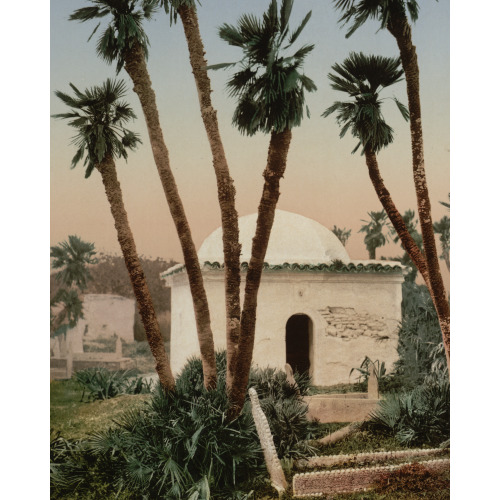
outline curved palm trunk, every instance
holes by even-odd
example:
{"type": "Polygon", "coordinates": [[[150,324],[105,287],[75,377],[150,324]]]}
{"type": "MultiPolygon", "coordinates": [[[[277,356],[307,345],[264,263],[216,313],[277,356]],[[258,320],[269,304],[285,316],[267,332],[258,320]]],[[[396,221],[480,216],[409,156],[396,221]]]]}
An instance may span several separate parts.
{"type": "Polygon", "coordinates": [[[201,114],[206,131],[212,154],[218,189],[218,198],[221,211],[222,229],[222,237],[224,256],[225,278],[226,319],[227,371],[226,384],[230,386],[235,367],[235,358],[240,332],[240,317],[241,313],[240,296],[240,260],[241,246],[239,241],[238,215],[235,205],[235,191],[233,180],[230,175],[220,134],[216,112],[212,106],[211,97],[211,84],[206,69],[207,63],[204,57],[205,52],[201,37],[195,8],[183,5],[178,10],[183,26],[189,52],[191,65],[198,93],[201,114]]]}
{"type": "Polygon", "coordinates": [[[424,257],[422,253],[409,233],[402,217],[395,205],[390,194],[385,185],[380,173],[376,156],[371,148],[368,145],[365,149],[365,158],[369,173],[370,178],[375,189],[377,195],[389,218],[400,239],[404,249],[408,254],[423,277],[428,287],[429,285],[427,266],[424,257]]]}
{"type": "Polygon", "coordinates": [[[143,51],[139,44],[135,43],[124,55],[125,67],[134,84],[133,90],[138,95],[145,117],[154,158],[169,207],[180,241],[192,296],[203,368],[204,384],[208,390],[216,387],[216,368],[213,335],[211,329],[210,314],[200,266],[189,226],[170,165],[168,151],[165,144],[160,124],[155,95],[147,69],[143,51]]]}
{"type": "Polygon", "coordinates": [[[268,156],[266,168],[263,174],[265,180],[258,211],[256,232],[252,242],[252,253],[246,277],[245,291],[241,322],[241,331],[235,367],[234,379],[228,390],[230,406],[228,415],[230,419],[236,418],[242,410],[245,398],[252,358],[255,335],[257,296],[260,284],[265,256],[274,219],[275,211],[279,196],[279,182],[285,171],[288,152],[292,135],[291,130],[287,129],[282,132],[272,132],[268,152],[268,156]]]}
{"type": "Polygon", "coordinates": [[[430,202],[425,171],[421,111],[419,91],[419,70],[416,49],[412,42],[411,28],[405,15],[392,14],[389,20],[388,30],[395,38],[399,48],[407,85],[408,103],[409,107],[414,181],[417,199],[417,204],[421,227],[425,256],[427,264],[431,294],[438,316],[444,343],[448,367],[450,370],[450,309],[440,269],[432,222],[430,202]]]}
{"type": "Polygon", "coordinates": [[[114,161],[109,153],[96,167],[101,175],[107,197],[110,205],[119,242],[130,278],[149,345],[156,363],[156,368],[162,388],[167,392],[175,391],[175,381],[171,369],[169,359],[165,351],[164,343],[154,309],[152,300],[139,259],[123,201],[120,185],[118,180],[114,161]]]}

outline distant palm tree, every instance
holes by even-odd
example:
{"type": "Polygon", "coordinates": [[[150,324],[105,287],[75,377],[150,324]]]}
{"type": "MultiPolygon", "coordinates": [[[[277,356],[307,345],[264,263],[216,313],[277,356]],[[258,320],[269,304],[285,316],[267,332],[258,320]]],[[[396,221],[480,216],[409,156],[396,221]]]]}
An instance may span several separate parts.
{"type": "Polygon", "coordinates": [[[369,259],[376,259],[376,249],[385,245],[388,240],[388,235],[383,233],[387,226],[387,215],[384,210],[378,212],[372,211],[368,213],[370,220],[361,220],[366,223],[361,228],[359,232],[363,232],[366,233],[364,240],[366,246],[369,253],[369,259]]]}
{"type": "Polygon", "coordinates": [[[418,1],[414,0],[335,0],[335,7],[342,11],[343,15],[340,21],[346,24],[350,23],[350,28],[346,36],[350,36],[362,25],[370,19],[379,20],[381,29],[387,29],[393,36],[397,43],[405,76],[407,91],[411,136],[413,176],[422,235],[427,273],[426,283],[428,287],[438,315],[444,343],[448,367],[450,366],[450,309],[447,295],[440,269],[433,227],[430,199],[428,189],[425,170],[419,76],[419,69],[416,48],[413,44],[411,27],[406,13],[414,23],[418,18],[419,8],[418,1]]]}
{"type": "Polygon", "coordinates": [[[84,318],[83,307],[83,302],[81,296],[76,289],[69,289],[61,288],[51,301],[51,311],[50,324],[51,336],[57,336],[66,333],[70,328],[74,328],[77,324],[79,320],[84,318]],[[57,312],[53,313],[52,307],[57,312]]]}
{"type": "Polygon", "coordinates": [[[346,244],[351,235],[351,229],[347,230],[346,228],[341,229],[335,225],[332,229],[332,231],[335,235],[340,241],[345,248],[346,244]]]}
{"type": "MultiPolygon", "coordinates": [[[[385,121],[381,111],[382,101],[380,97],[382,90],[399,81],[403,73],[398,59],[379,56],[367,56],[362,53],[352,53],[340,64],[332,65],[333,72],[328,75],[333,89],[347,94],[351,99],[347,101],[337,101],[322,114],[326,117],[335,112],[337,121],[341,128],[340,138],[349,131],[358,142],[352,153],[360,149],[365,158],[370,178],[378,197],[406,250],[426,281],[428,280],[426,263],[423,254],[411,236],[400,213],[397,209],[388,190],[385,185],[379,170],[376,154],[393,141],[393,130],[385,121]]],[[[395,98],[393,99],[404,118],[408,118],[408,113],[404,105],[395,98]]]]}
{"type": "Polygon", "coordinates": [[[52,269],[60,270],[54,275],[59,286],[51,300],[51,333],[55,335],[63,334],[70,328],[75,327],[79,320],[83,318],[83,301],[81,292],[87,287],[87,283],[91,278],[88,266],[97,262],[95,257],[96,252],[93,243],[86,242],[75,235],[69,235],[68,241],[64,241],[50,248],[51,265],[52,269]],[[52,307],[60,310],[52,315],[52,307]]]}
{"type": "Polygon", "coordinates": [[[245,295],[241,318],[241,332],[239,338],[236,363],[229,365],[228,391],[231,403],[230,416],[237,416],[243,407],[254,345],[257,298],[265,256],[273,223],[275,210],[279,195],[279,182],[284,173],[292,134],[290,129],[301,124],[305,102],[305,91],[315,91],[317,86],[301,71],[306,55],[313,50],[314,45],[305,45],[288,56],[282,54],[295,43],[311,16],[310,11],[296,29],[291,32],[289,23],[293,0],[283,0],[279,9],[276,0],[272,0],[261,21],[251,14],[241,16],[236,27],[225,23],[219,30],[220,37],[228,43],[243,50],[243,59],[237,63],[228,63],[212,66],[212,69],[232,67],[238,64],[240,69],[234,73],[228,84],[229,94],[238,100],[232,123],[244,134],[253,135],[259,131],[271,134],[267,163],[264,173],[264,186],[258,210],[256,233],[252,245],[252,253],[246,277],[245,295]]]}
{"type": "Polygon", "coordinates": [[[76,286],[82,291],[87,287],[87,281],[92,278],[87,266],[98,262],[95,257],[96,253],[93,243],[86,242],[75,235],[69,235],[68,241],[64,241],[55,246],[50,247],[50,257],[53,259],[51,265],[52,269],[61,269],[56,274],[56,280],[64,286],[69,287],[76,286]]]}
{"type": "Polygon", "coordinates": [[[123,81],[113,81],[109,79],[101,86],[95,86],[82,92],[70,83],[74,93],[74,97],[59,91],[55,93],[63,102],[71,108],[71,112],[53,115],[54,117],[68,119],[70,125],[78,131],[72,141],[77,147],[77,151],[72,161],[72,169],[83,159],[86,167],[85,178],[89,177],[95,169],[101,174],[102,179],[114,221],[119,243],[123,254],[149,344],[156,363],[156,369],[162,387],[167,391],[175,391],[175,383],[150,294],[140,262],[124,205],[122,194],[116,171],[115,158],[123,157],[127,160],[127,149],[134,149],[141,140],[136,134],[124,128],[125,123],[136,117],[129,105],[121,100],[125,94],[125,86],[123,81]]]}
{"type": "MultiPolygon", "coordinates": [[[[69,19],[83,22],[106,17],[110,18],[108,26],[102,33],[97,44],[97,54],[109,64],[117,62],[117,73],[124,67],[134,84],[133,89],[139,98],[146,122],[154,159],[181,245],[193,302],[204,375],[205,388],[214,388],[216,384],[216,369],[213,336],[207,298],[198,257],[188,222],[170,165],[169,154],[163,136],[154,92],[146,63],[149,41],[142,25],[144,19],[150,19],[158,6],[158,0],[88,0],[94,6],[77,9],[69,19]]],[[[98,30],[99,23],[91,36],[98,30]]]]}

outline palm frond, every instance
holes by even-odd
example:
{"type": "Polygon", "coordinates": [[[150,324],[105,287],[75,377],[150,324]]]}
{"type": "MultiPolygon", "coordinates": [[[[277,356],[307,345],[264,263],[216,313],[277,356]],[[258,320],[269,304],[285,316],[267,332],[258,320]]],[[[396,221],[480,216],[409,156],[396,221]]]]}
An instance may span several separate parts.
{"type": "MultiPolygon", "coordinates": [[[[332,89],[348,94],[354,100],[343,103],[337,101],[322,114],[326,117],[336,111],[338,124],[342,127],[340,137],[344,136],[349,129],[354,137],[360,141],[352,152],[356,152],[362,145],[361,154],[365,153],[367,147],[376,152],[393,142],[393,130],[385,121],[381,111],[381,101],[378,93],[385,88],[399,81],[402,71],[399,58],[391,58],[379,56],[367,56],[362,53],[350,53],[349,57],[344,60],[342,64],[337,63],[332,66],[333,72],[328,75],[332,89]]],[[[408,112],[405,106],[395,98],[393,98],[404,118],[408,119],[408,112]]]]}
{"type": "Polygon", "coordinates": [[[401,114],[405,120],[406,121],[410,120],[409,119],[409,112],[408,108],[395,97],[391,98],[393,99],[397,106],[401,114]]]}
{"type": "Polygon", "coordinates": [[[310,19],[313,11],[309,11],[308,13],[296,30],[293,31],[289,39],[288,40],[288,45],[284,48],[286,49],[293,45],[299,36],[310,19]]]}
{"type": "MultiPolygon", "coordinates": [[[[227,85],[230,96],[239,99],[233,118],[233,124],[242,132],[252,135],[259,130],[267,133],[273,130],[279,131],[299,125],[303,117],[305,102],[304,91],[310,92],[316,90],[314,82],[298,70],[305,58],[315,47],[311,44],[305,45],[289,56],[283,56],[282,52],[288,49],[295,42],[310,18],[309,12],[288,40],[288,45],[284,46],[284,42],[290,31],[289,24],[293,2],[289,0],[283,0],[279,9],[277,1],[272,0],[260,20],[252,14],[245,14],[240,17],[236,26],[225,24],[219,28],[219,36],[229,44],[243,49],[243,57],[240,62],[242,69],[233,74],[227,85]]],[[[213,65],[212,69],[227,68],[237,63],[213,65]]]]}
{"type": "Polygon", "coordinates": [[[72,138],[72,142],[77,147],[77,151],[72,160],[72,169],[83,159],[86,167],[85,177],[89,177],[97,164],[101,162],[106,154],[116,157],[127,158],[127,149],[135,149],[141,141],[138,135],[124,128],[124,124],[136,117],[131,107],[125,102],[120,100],[126,93],[125,82],[108,79],[100,87],[96,86],[81,92],[74,85],[70,84],[76,96],[72,96],[56,90],[56,95],[66,104],[74,110],[70,113],[62,113],[53,116],[70,120],[68,124],[77,130],[77,134],[72,138]]]}

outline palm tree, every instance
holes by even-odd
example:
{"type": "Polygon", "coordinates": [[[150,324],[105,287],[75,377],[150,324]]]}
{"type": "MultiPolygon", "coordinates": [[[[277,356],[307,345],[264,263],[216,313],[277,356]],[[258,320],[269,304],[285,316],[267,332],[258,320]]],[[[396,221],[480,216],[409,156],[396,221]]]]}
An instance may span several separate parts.
{"type": "MultiPolygon", "coordinates": [[[[393,130],[385,121],[381,111],[380,92],[385,88],[399,81],[402,73],[398,59],[378,56],[367,56],[362,53],[351,53],[342,64],[336,64],[332,66],[333,73],[328,74],[333,89],[348,94],[352,100],[345,102],[337,101],[322,114],[326,117],[335,112],[338,124],[342,127],[340,137],[344,137],[349,130],[358,141],[353,153],[361,147],[361,153],[364,154],[370,178],[381,203],[401,241],[403,247],[407,252],[427,283],[428,280],[426,262],[420,249],[410,234],[403,218],[397,209],[379,171],[376,153],[393,142],[393,130]]],[[[397,99],[393,98],[403,116],[407,119],[407,109],[397,99]]]]}
{"type": "MultiPolygon", "coordinates": [[[[216,370],[214,344],[207,298],[196,250],[187,219],[170,165],[169,153],[164,140],[159,118],[155,95],[146,64],[149,40],[142,26],[143,20],[151,18],[157,7],[158,0],[88,0],[94,6],[78,9],[69,18],[82,22],[110,16],[110,22],[99,38],[97,45],[97,54],[110,64],[116,61],[117,73],[124,67],[132,80],[144,114],[154,158],[169,207],[180,241],[192,296],[203,367],[205,388],[210,389],[216,387],[216,370]]],[[[97,31],[99,23],[91,36],[97,31]]]]}
{"type": "Polygon", "coordinates": [[[77,324],[79,320],[84,318],[83,309],[83,302],[77,290],[61,288],[51,301],[51,309],[50,326],[51,336],[58,336],[66,333],[70,328],[74,328],[77,324]],[[57,312],[53,313],[52,308],[54,308],[57,312]]]}
{"type": "Polygon", "coordinates": [[[383,233],[387,223],[387,215],[384,210],[378,212],[372,211],[367,213],[370,218],[368,221],[364,220],[361,221],[366,223],[361,228],[359,232],[362,232],[366,233],[364,240],[366,246],[369,253],[369,259],[376,259],[376,249],[385,245],[388,239],[387,235],[383,233]]]}
{"type": "Polygon", "coordinates": [[[88,266],[97,262],[94,244],[84,241],[75,235],[69,235],[68,241],[64,241],[55,246],[50,247],[51,267],[59,271],[54,275],[59,286],[51,299],[51,333],[55,335],[64,334],[70,328],[75,327],[79,319],[83,318],[83,301],[81,295],[91,277],[88,266]],[[52,307],[61,309],[53,315],[52,307]]]}
{"type": "MultiPolygon", "coordinates": [[[[279,182],[285,171],[288,151],[292,135],[291,128],[300,125],[303,116],[306,91],[316,90],[316,86],[301,70],[306,56],[315,46],[304,45],[289,56],[282,54],[294,44],[311,16],[310,11],[294,31],[290,30],[289,22],[293,0],[283,0],[279,9],[276,0],[272,0],[261,21],[252,15],[242,15],[236,26],[225,24],[219,29],[219,36],[228,43],[243,50],[243,57],[239,64],[241,69],[234,73],[228,84],[229,94],[238,100],[232,123],[242,132],[251,136],[259,131],[271,134],[266,167],[264,171],[264,186],[258,210],[257,225],[252,245],[252,252],[246,277],[244,301],[241,318],[241,331],[238,344],[237,356],[228,391],[230,402],[230,417],[236,417],[243,407],[254,345],[257,299],[264,261],[279,194],[279,182]]],[[[225,63],[211,67],[214,69],[231,67],[238,63],[225,63]]]]}
{"type": "Polygon", "coordinates": [[[156,362],[156,368],[162,388],[167,391],[175,391],[175,383],[150,294],[140,262],[124,205],[122,194],[116,171],[115,158],[123,157],[127,159],[127,149],[133,150],[141,140],[136,134],[124,128],[125,123],[136,117],[129,105],[121,100],[125,94],[125,85],[123,81],[113,81],[109,79],[101,86],[95,86],[82,92],[70,83],[74,93],[74,97],[56,90],[56,95],[71,108],[71,112],[54,115],[54,117],[68,119],[70,125],[78,130],[72,142],[78,149],[72,160],[72,169],[83,159],[86,167],[85,178],[89,177],[95,169],[100,172],[113,217],[119,242],[132,285],[151,350],[156,362]]]}
{"type": "Polygon", "coordinates": [[[335,6],[344,13],[340,21],[346,24],[351,23],[347,38],[369,19],[374,19],[380,22],[381,29],[387,29],[395,38],[398,46],[406,81],[411,134],[413,176],[422,235],[424,252],[428,275],[426,282],[438,315],[449,369],[450,343],[450,308],[439,265],[437,249],[434,235],[430,201],[425,171],[419,77],[419,69],[416,48],[413,44],[411,29],[406,12],[414,23],[418,18],[419,6],[417,0],[335,0],[335,6]]]}
{"type": "Polygon", "coordinates": [[[64,241],[55,246],[50,247],[50,256],[52,260],[51,267],[54,269],[61,269],[56,274],[56,280],[64,286],[69,287],[75,285],[82,291],[87,287],[87,281],[91,279],[91,276],[87,266],[98,262],[95,257],[96,253],[93,243],[86,242],[75,235],[69,235],[68,241],[64,241]]]}
{"type": "Polygon", "coordinates": [[[340,241],[345,248],[346,244],[351,235],[351,229],[347,230],[346,228],[341,229],[335,225],[332,229],[332,231],[335,235],[340,241]]]}
{"type": "Polygon", "coordinates": [[[190,62],[197,90],[201,114],[212,154],[218,190],[218,197],[221,213],[223,250],[224,254],[225,289],[226,311],[226,347],[228,366],[232,367],[227,372],[227,378],[230,379],[234,369],[235,356],[240,332],[240,317],[241,313],[240,294],[240,259],[241,247],[239,240],[238,215],[235,204],[235,189],[233,180],[230,174],[219,129],[216,111],[213,107],[211,97],[211,84],[208,74],[204,47],[200,32],[195,0],[158,0],[163,6],[171,21],[176,19],[177,15],[181,18],[189,53],[190,62]]]}

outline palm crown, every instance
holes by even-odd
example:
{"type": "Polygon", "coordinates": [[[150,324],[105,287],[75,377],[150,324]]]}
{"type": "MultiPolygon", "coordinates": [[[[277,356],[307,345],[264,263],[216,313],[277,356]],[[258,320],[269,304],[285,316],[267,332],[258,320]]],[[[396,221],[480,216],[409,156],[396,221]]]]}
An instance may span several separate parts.
{"type": "MultiPolygon", "coordinates": [[[[340,138],[344,136],[349,129],[354,137],[360,140],[353,151],[353,154],[362,145],[362,155],[367,147],[376,152],[390,144],[393,140],[393,130],[385,121],[381,111],[381,101],[378,96],[381,90],[401,80],[404,71],[400,68],[400,59],[373,55],[367,56],[362,53],[351,53],[341,65],[337,63],[331,67],[335,73],[329,73],[328,77],[331,81],[331,88],[346,93],[355,100],[346,102],[337,101],[321,115],[325,117],[335,112],[337,113],[336,119],[341,128],[340,138]]],[[[408,121],[409,113],[406,107],[394,97],[393,98],[403,116],[408,121]]]]}
{"type": "Polygon", "coordinates": [[[368,213],[370,220],[363,220],[364,224],[359,231],[366,233],[364,241],[368,249],[374,252],[376,248],[384,246],[388,239],[387,235],[383,232],[385,227],[387,226],[387,213],[383,210],[379,212],[372,211],[368,213]]]}
{"type": "MultiPolygon", "coordinates": [[[[124,50],[132,48],[133,44],[138,43],[142,48],[147,59],[149,40],[142,26],[143,19],[150,19],[157,8],[158,0],[89,0],[93,6],[77,9],[68,19],[83,22],[111,16],[111,20],[107,27],[101,34],[98,40],[96,49],[98,55],[110,64],[117,60],[117,73],[121,70],[124,64],[124,50]]],[[[90,40],[99,28],[99,22],[88,39],[90,40]]]]}
{"type": "Polygon", "coordinates": [[[120,100],[126,93],[125,83],[121,80],[116,82],[108,78],[102,86],[95,86],[82,92],[70,83],[75,95],[74,97],[59,91],[54,92],[64,103],[73,108],[72,112],[52,115],[56,118],[70,119],[69,125],[77,129],[77,133],[73,138],[71,142],[77,146],[77,152],[71,161],[73,169],[85,155],[84,164],[86,168],[85,178],[89,177],[95,166],[101,162],[107,153],[114,158],[121,157],[128,158],[127,149],[133,149],[141,142],[138,135],[124,128],[124,124],[137,116],[126,102],[120,100]]]}
{"type": "Polygon", "coordinates": [[[81,291],[85,288],[90,277],[90,273],[87,267],[90,264],[94,264],[98,261],[94,256],[96,254],[93,243],[85,242],[75,235],[69,235],[68,241],[64,241],[50,248],[50,256],[52,260],[51,268],[60,270],[56,275],[56,279],[64,286],[71,287],[74,283],[81,291]]]}
{"type": "Polygon", "coordinates": [[[344,13],[340,20],[345,25],[352,23],[347,34],[346,38],[350,37],[355,31],[369,19],[379,20],[381,24],[381,29],[386,28],[391,15],[395,14],[401,17],[406,17],[406,9],[412,21],[416,21],[418,17],[419,8],[417,0],[335,0],[335,7],[344,13]]]}
{"type": "MultiPolygon", "coordinates": [[[[289,21],[294,0],[283,0],[279,13],[276,0],[272,0],[261,21],[252,15],[242,15],[236,26],[225,24],[219,29],[219,36],[231,45],[243,48],[244,56],[240,62],[242,69],[234,74],[227,84],[230,96],[239,98],[232,122],[242,132],[253,136],[258,130],[268,133],[272,131],[281,132],[301,123],[305,101],[304,90],[311,91],[317,90],[314,82],[300,71],[306,56],[315,46],[311,44],[305,45],[286,58],[282,53],[293,45],[309,20],[312,12],[306,15],[296,30],[290,32],[289,21]]],[[[225,63],[209,67],[215,69],[233,66],[237,63],[225,63]]]]}

